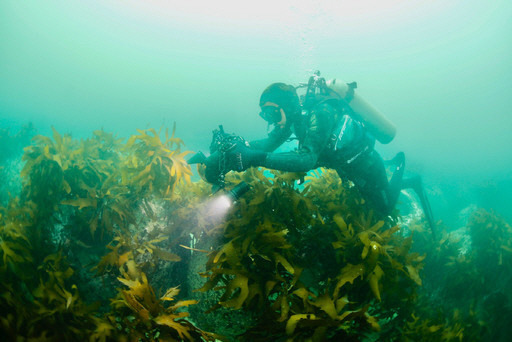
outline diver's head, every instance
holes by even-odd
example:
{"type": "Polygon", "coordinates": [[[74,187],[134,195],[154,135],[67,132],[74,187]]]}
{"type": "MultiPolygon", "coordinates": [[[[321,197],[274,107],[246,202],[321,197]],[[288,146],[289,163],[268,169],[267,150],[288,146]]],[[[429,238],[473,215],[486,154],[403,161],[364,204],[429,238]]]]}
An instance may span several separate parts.
{"type": "Polygon", "coordinates": [[[260,105],[261,111],[260,116],[270,124],[274,124],[282,127],[287,126],[291,126],[299,117],[301,113],[301,108],[298,96],[294,87],[283,83],[273,83],[264,90],[260,98],[260,105]]]}

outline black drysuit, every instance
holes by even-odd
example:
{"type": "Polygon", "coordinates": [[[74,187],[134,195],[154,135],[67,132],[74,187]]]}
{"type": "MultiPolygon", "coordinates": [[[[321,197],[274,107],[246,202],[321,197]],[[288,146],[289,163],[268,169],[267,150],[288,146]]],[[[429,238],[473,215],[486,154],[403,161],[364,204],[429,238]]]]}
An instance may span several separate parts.
{"type": "Polygon", "coordinates": [[[267,168],[293,172],[306,172],[319,167],[334,168],[342,179],[348,179],[354,183],[364,197],[368,200],[382,213],[387,214],[394,208],[400,189],[400,183],[390,187],[382,159],[374,149],[375,139],[368,133],[363,125],[338,109],[334,103],[326,99],[313,106],[307,115],[301,116],[283,128],[276,126],[269,134],[268,138],[251,142],[250,148],[270,153],[257,165],[267,168]],[[290,137],[294,133],[300,143],[296,151],[279,153],[272,153],[290,137]]]}

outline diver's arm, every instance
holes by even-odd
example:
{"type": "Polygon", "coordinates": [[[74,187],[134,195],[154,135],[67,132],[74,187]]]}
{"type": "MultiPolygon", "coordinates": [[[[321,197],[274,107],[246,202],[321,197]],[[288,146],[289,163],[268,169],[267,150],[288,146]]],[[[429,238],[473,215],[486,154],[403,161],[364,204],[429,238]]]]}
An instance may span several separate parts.
{"type": "Polygon", "coordinates": [[[266,158],[262,166],[267,168],[272,169],[291,172],[306,172],[314,169],[318,158],[318,155],[315,153],[303,152],[298,151],[296,152],[272,153],[267,154],[266,158]]]}
{"type": "Polygon", "coordinates": [[[295,152],[277,153],[268,153],[264,161],[262,166],[273,169],[292,172],[306,172],[317,167],[318,158],[321,152],[326,146],[334,125],[335,109],[331,106],[327,104],[322,104],[313,110],[310,115],[308,121],[308,130],[302,148],[295,152]]]}
{"type": "Polygon", "coordinates": [[[289,127],[283,128],[276,126],[269,134],[267,138],[254,141],[251,141],[249,144],[252,149],[267,152],[272,152],[278,148],[281,145],[291,136],[291,131],[289,127]]]}

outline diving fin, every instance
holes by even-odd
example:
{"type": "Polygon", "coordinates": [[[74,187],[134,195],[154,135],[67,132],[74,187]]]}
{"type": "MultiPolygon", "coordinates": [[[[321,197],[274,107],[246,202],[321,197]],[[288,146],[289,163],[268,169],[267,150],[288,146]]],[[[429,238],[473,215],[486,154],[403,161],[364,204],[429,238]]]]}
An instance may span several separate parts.
{"type": "Polygon", "coordinates": [[[388,165],[394,165],[395,167],[390,181],[389,181],[387,193],[388,203],[388,212],[390,212],[394,209],[401,191],[403,187],[402,184],[403,175],[405,170],[405,154],[402,152],[400,152],[391,160],[383,162],[388,165]]]}
{"type": "MultiPolygon", "coordinates": [[[[400,191],[403,187],[402,184],[403,176],[405,169],[405,154],[402,152],[398,152],[395,157],[391,160],[388,162],[396,166],[390,181],[390,187],[393,189],[398,189],[398,193],[395,195],[398,197],[400,191]]],[[[396,203],[396,199],[395,201],[392,203],[396,203]]]]}
{"type": "Polygon", "coordinates": [[[435,227],[435,223],[429,201],[424,190],[421,178],[420,176],[416,176],[412,178],[405,179],[402,185],[402,189],[410,188],[414,190],[420,200],[421,205],[427,221],[431,229],[434,240],[436,240],[435,227]]]}
{"type": "Polygon", "coordinates": [[[429,201],[425,193],[420,175],[411,178],[403,179],[405,168],[405,153],[400,152],[392,159],[384,163],[388,165],[395,165],[395,169],[389,183],[390,195],[390,202],[394,205],[397,201],[400,190],[410,188],[415,191],[419,199],[428,223],[431,229],[434,240],[436,239],[435,230],[435,223],[429,201]]]}

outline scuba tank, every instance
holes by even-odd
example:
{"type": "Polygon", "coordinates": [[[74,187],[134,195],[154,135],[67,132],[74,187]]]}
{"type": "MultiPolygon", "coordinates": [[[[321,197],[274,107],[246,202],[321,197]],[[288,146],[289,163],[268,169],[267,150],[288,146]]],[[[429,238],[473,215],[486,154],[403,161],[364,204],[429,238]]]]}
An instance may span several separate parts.
{"type": "Polygon", "coordinates": [[[331,91],[331,95],[337,97],[350,107],[352,111],[351,115],[357,120],[363,123],[368,130],[377,140],[383,144],[386,144],[392,141],[396,133],[396,129],[395,125],[380,113],[377,109],[367,102],[354,91],[357,86],[356,82],[346,83],[337,79],[333,79],[325,82],[327,88],[331,91]]]}
{"type": "Polygon", "coordinates": [[[336,101],[342,106],[348,110],[348,114],[356,120],[364,124],[368,131],[381,143],[386,144],[392,141],[396,133],[396,129],[395,125],[380,113],[377,109],[367,102],[354,91],[357,87],[356,82],[346,83],[338,79],[326,80],[320,76],[320,71],[316,71],[309,79],[308,83],[302,83],[296,88],[307,88],[306,93],[302,98],[302,102],[305,109],[308,110],[321,101],[336,101]]]}

